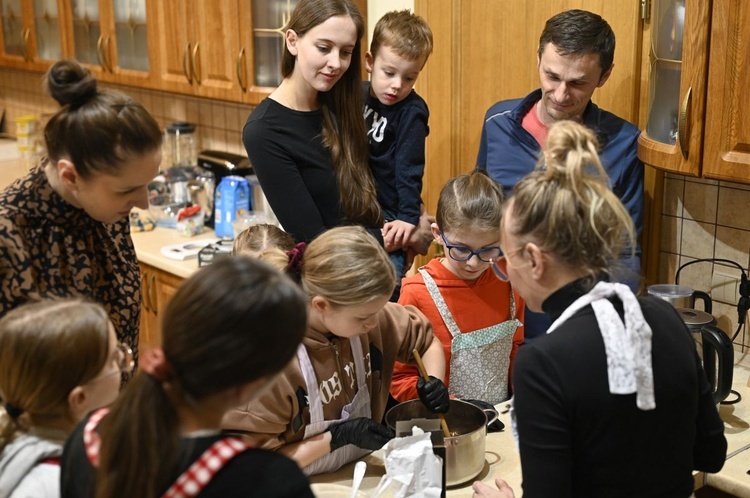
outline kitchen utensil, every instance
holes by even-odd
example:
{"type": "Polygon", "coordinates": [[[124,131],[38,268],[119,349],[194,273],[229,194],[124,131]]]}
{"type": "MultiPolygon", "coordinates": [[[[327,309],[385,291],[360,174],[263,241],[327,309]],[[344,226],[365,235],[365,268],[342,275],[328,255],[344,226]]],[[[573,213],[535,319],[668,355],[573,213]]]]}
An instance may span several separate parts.
{"type": "Polygon", "coordinates": [[[367,466],[366,462],[362,461],[356,462],[356,464],[354,469],[352,487],[350,498],[356,498],[357,493],[364,477],[367,466]]]}
{"type": "MultiPolygon", "coordinates": [[[[467,402],[451,398],[449,411],[445,415],[453,435],[449,437],[443,437],[440,432],[431,432],[432,441],[434,446],[445,449],[446,481],[446,486],[453,486],[467,481],[475,477],[483,470],[485,463],[486,426],[497,419],[497,410],[483,410],[467,402]]],[[[401,403],[392,408],[386,413],[385,420],[387,425],[395,430],[397,421],[406,421],[425,418],[436,419],[437,415],[431,412],[422,404],[420,400],[416,399],[401,403]]]]}
{"type": "Polygon", "coordinates": [[[203,240],[193,241],[163,246],[160,251],[162,255],[168,258],[181,261],[198,257],[200,250],[218,241],[215,239],[205,239],[203,240]]]}
{"type": "Polygon", "coordinates": [[[171,194],[157,194],[149,196],[149,205],[148,209],[149,215],[154,221],[157,226],[172,228],[176,227],[177,219],[177,215],[178,211],[189,204],[185,201],[175,201],[171,194]]]}
{"type": "Polygon", "coordinates": [[[703,367],[712,390],[714,402],[718,403],[726,399],[731,390],[733,380],[734,350],[731,340],[721,329],[716,326],[716,318],[708,312],[693,309],[679,308],[678,312],[692,333],[703,361],[703,367]]]}
{"type": "Polygon", "coordinates": [[[163,163],[167,168],[176,166],[181,167],[189,167],[197,165],[196,144],[196,125],[184,122],[175,122],[166,127],[162,152],[163,152],[163,163]]]}
{"type": "Polygon", "coordinates": [[[668,301],[676,308],[690,308],[694,306],[693,297],[693,289],[686,286],[667,284],[650,285],[647,289],[648,294],[655,297],[668,301]]]}
{"type": "MultiPolygon", "coordinates": [[[[430,380],[422,360],[421,356],[415,348],[413,351],[413,355],[417,364],[418,369],[424,381],[427,382],[430,380]]],[[[438,416],[440,420],[442,429],[445,437],[450,437],[451,433],[448,427],[447,423],[445,419],[444,414],[438,412],[438,416]]]]}

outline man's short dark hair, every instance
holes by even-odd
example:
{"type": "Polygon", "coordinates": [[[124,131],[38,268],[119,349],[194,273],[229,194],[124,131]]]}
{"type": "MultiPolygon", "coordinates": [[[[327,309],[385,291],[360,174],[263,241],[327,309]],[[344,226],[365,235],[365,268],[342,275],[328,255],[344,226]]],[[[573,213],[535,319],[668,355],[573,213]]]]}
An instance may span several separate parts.
{"type": "Polygon", "coordinates": [[[554,16],[547,21],[539,41],[538,55],[541,56],[547,44],[552,43],[560,55],[585,55],[590,53],[599,54],[602,74],[609,70],[613,62],[615,46],[615,35],[609,24],[599,15],[583,10],[574,9],[562,12],[554,16]]]}

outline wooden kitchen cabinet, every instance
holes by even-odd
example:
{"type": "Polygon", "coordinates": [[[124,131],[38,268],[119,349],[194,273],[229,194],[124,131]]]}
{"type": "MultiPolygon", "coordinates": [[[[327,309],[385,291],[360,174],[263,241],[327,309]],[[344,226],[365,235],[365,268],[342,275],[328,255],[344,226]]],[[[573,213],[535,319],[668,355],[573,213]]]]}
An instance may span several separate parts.
{"type": "Polygon", "coordinates": [[[2,22],[0,33],[0,66],[39,71],[44,71],[55,61],[70,54],[64,50],[64,41],[65,33],[64,24],[65,0],[5,0],[0,3],[2,22]]]}
{"type": "Polygon", "coordinates": [[[158,3],[153,0],[74,0],[66,3],[65,19],[66,51],[91,70],[97,79],[120,84],[144,87],[154,87],[157,73],[152,62],[157,60],[156,44],[148,42],[156,36],[153,22],[158,3]]]}
{"type": "Polygon", "coordinates": [[[139,352],[161,345],[161,331],[160,327],[163,313],[167,303],[175,293],[183,279],[152,266],[141,262],[140,266],[141,276],[141,291],[142,299],[139,338],[139,352]]]}
{"type": "Polygon", "coordinates": [[[161,0],[157,12],[157,35],[159,78],[158,87],[163,90],[238,102],[243,99],[237,72],[237,55],[240,49],[239,0],[161,0]]]}
{"type": "Polygon", "coordinates": [[[740,0],[663,0],[652,2],[651,43],[645,47],[652,68],[646,83],[649,97],[646,127],[639,140],[639,157],[647,164],[666,171],[688,175],[750,183],[750,99],[747,92],[750,51],[747,27],[750,23],[750,3],[740,0]]]}

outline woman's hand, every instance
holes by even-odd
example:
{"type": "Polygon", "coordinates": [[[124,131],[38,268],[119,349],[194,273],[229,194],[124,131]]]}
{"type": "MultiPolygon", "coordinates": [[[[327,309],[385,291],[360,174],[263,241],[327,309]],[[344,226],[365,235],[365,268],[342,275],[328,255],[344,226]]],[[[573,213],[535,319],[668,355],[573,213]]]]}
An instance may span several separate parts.
{"type": "Polygon", "coordinates": [[[330,449],[333,451],[348,444],[352,444],[360,448],[376,451],[389,441],[395,437],[395,432],[391,429],[366,417],[361,417],[344,421],[330,426],[329,431],[331,434],[330,449]]]}
{"type": "Polygon", "coordinates": [[[434,216],[430,215],[424,210],[424,205],[422,209],[417,227],[412,233],[407,244],[409,248],[418,254],[422,255],[426,255],[432,242],[434,239],[431,229],[431,224],[436,221],[434,216]]]}
{"type": "Polygon", "coordinates": [[[472,486],[473,492],[472,498],[476,497],[479,498],[515,498],[512,488],[503,479],[497,478],[495,481],[496,489],[480,481],[475,481],[472,486]]]}

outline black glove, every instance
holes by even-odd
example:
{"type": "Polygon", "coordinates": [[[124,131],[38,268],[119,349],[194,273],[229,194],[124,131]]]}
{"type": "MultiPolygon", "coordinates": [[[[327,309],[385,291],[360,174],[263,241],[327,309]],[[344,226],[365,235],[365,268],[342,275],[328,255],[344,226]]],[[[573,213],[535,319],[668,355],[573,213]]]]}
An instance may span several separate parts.
{"type": "Polygon", "coordinates": [[[448,389],[441,380],[433,376],[429,376],[429,381],[425,382],[421,376],[417,381],[416,386],[421,402],[431,411],[435,414],[439,412],[444,413],[448,411],[450,406],[450,402],[448,389]]]}
{"type": "MultiPolygon", "coordinates": [[[[486,410],[490,410],[497,414],[497,410],[495,409],[493,405],[488,402],[480,400],[470,399],[461,400],[467,402],[481,409],[486,410]]],[[[504,423],[498,419],[493,422],[487,426],[487,432],[499,432],[505,429],[504,423]]],[[[491,414],[487,414],[489,420],[490,415],[491,414]]]]}
{"type": "Polygon", "coordinates": [[[361,417],[344,421],[330,426],[328,430],[331,432],[331,452],[348,444],[352,444],[360,448],[371,450],[378,450],[391,439],[395,438],[395,431],[366,417],[361,417]]]}

